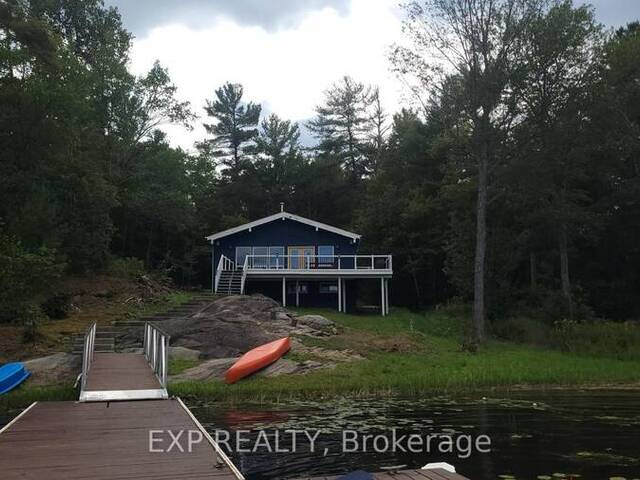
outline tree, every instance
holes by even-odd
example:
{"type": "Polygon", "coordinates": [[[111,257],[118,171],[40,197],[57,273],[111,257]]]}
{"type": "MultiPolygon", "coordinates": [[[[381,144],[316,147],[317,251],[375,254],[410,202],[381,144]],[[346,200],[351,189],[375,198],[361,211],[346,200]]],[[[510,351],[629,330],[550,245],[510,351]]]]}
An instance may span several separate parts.
{"type": "Polygon", "coordinates": [[[256,167],[263,190],[267,198],[265,206],[268,213],[274,211],[279,202],[290,202],[292,196],[295,192],[299,173],[302,166],[302,159],[301,148],[299,143],[300,133],[298,125],[281,119],[276,114],[272,114],[262,121],[260,132],[255,142],[255,150],[258,156],[256,167]]]}
{"type": "Polygon", "coordinates": [[[380,96],[379,87],[373,89],[371,97],[372,109],[370,120],[371,126],[371,131],[369,134],[369,148],[370,152],[368,154],[370,161],[372,171],[376,172],[383,154],[387,135],[391,127],[387,122],[387,115],[382,106],[380,96]]]}
{"type": "Polygon", "coordinates": [[[154,130],[165,124],[180,125],[188,129],[192,128],[191,124],[196,118],[191,110],[189,102],[181,101],[176,98],[177,88],[172,82],[167,69],[162,67],[157,59],[153,66],[146,75],[136,80],[128,102],[120,116],[123,120],[124,128],[122,136],[134,144],[151,137],[154,130]]]}
{"type": "Polygon", "coordinates": [[[346,76],[326,91],[324,104],[316,107],[316,118],[308,122],[307,126],[319,141],[317,148],[321,155],[333,159],[348,172],[353,183],[371,172],[371,164],[370,159],[366,154],[368,138],[371,130],[371,116],[370,109],[372,102],[371,88],[346,76]]]}
{"type": "Polygon", "coordinates": [[[257,128],[261,110],[261,106],[250,102],[246,104],[242,103],[243,87],[239,84],[227,83],[215,91],[216,99],[212,101],[207,101],[205,108],[206,114],[216,120],[216,124],[204,124],[206,131],[214,137],[206,141],[207,147],[214,158],[225,167],[223,173],[233,180],[237,180],[242,173],[247,169],[250,162],[245,155],[247,146],[254,140],[258,133],[257,128]]]}
{"type": "MultiPolygon", "coordinates": [[[[568,304],[569,317],[573,318],[574,310],[570,275],[569,246],[580,230],[584,231],[594,217],[589,211],[593,203],[588,198],[585,179],[593,169],[589,164],[591,157],[582,148],[585,139],[582,135],[591,120],[586,112],[592,110],[589,103],[599,77],[598,62],[594,61],[601,50],[602,33],[589,7],[584,6],[574,9],[571,1],[564,1],[534,19],[528,44],[528,67],[516,85],[522,104],[522,110],[526,118],[520,126],[520,137],[526,144],[518,146],[526,166],[519,172],[524,192],[528,190],[530,219],[536,222],[531,228],[550,230],[557,239],[561,290],[568,304]]],[[[535,270],[535,262],[531,268],[535,270]]]]}
{"type": "MultiPolygon", "coordinates": [[[[524,48],[534,16],[548,5],[548,0],[478,0],[473,2],[457,0],[427,0],[423,3],[413,2],[407,6],[406,30],[412,43],[412,49],[397,47],[394,59],[399,70],[416,73],[426,80],[453,74],[459,77],[465,114],[468,120],[477,170],[476,237],[474,268],[473,335],[475,342],[482,343],[486,336],[485,278],[487,247],[487,212],[492,169],[496,161],[496,151],[514,119],[514,98],[511,91],[512,84],[526,60],[524,48]]],[[[431,84],[424,87],[438,86],[431,84]]]]}

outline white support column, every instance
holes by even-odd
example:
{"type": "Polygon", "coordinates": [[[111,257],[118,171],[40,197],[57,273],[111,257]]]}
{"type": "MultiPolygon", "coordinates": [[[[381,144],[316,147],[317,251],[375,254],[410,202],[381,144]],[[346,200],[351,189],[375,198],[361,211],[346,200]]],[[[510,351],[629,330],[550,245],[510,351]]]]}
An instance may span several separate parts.
{"type": "Polygon", "coordinates": [[[296,280],[296,286],[295,284],[296,292],[296,307],[299,307],[299,282],[300,281],[296,280]]]}
{"type": "Polygon", "coordinates": [[[381,288],[381,315],[384,316],[386,315],[385,300],[385,285],[384,278],[381,278],[381,284],[380,282],[381,288]]]}
{"type": "Polygon", "coordinates": [[[341,312],[342,312],[342,280],[339,276],[337,280],[338,290],[338,311],[341,312]]]}
{"type": "Polygon", "coordinates": [[[212,240],[211,243],[211,294],[215,293],[215,276],[216,272],[215,257],[215,248],[212,240]]]}
{"type": "Polygon", "coordinates": [[[347,285],[346,281],[343,281],[343,292],[342,296],[343,302],[343,312],[346,313],[347,311],[347,290],[346,285],[347,285]]]}
{"type": "Polygon", "coordinates": [[[389,306],[389,279],[385,279],[385,305],[386,313],[389,314],[390,307],[389,306]]]}
{"type": "Polygon", "coordinates": [[[285,307],[286,307],[286,277],[283,276],[282,281],[282,306],[285,307]]]}

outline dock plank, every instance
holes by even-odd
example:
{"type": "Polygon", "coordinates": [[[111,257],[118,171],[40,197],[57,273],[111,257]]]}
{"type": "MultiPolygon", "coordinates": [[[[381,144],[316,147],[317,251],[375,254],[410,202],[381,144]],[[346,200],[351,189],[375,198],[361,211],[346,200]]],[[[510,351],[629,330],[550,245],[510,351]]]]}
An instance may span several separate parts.
{"type": "MultiPolygon", "coordinates": [[[[196,480],[200,479],[231,480],[237,478],[227,466],[217,464],[213,448],[206,440],[194,445],[191,452],[180,452],[176,447],[169,452],[157,453],[149,451],[149,430],[199,430],[177,400],[152,401],[97,403],[49,402],[36,405],[17,422],[0,435],[0,470],[5,480],[22,479],[73,480],[86,478],[119,480],[152,479],[196,480]]],[[[166,441],[155,446],[169,447],[170,442],[169,435],[161,435],[166,441]]]]}
{"type": "Polygon", "coordinates": [[[138,390],[157,389],[162,388],[157,378],[148,363],[144,355],[131,353],[95,353],[87,379],[85,390],[90,391],[138,390]]]}
{"type": "MultiPolygon", "coordinates": [[[[433,470],[404,470],[398,471],[373,473],[373,477],[377,480],[468,480],[467,478],[455,473],[451,473],[441,469],[435,469],[433,470]]],[[[298,480],[338,480],[342,475],[338,475],[335,476],[306,477],[298,480]]]]}

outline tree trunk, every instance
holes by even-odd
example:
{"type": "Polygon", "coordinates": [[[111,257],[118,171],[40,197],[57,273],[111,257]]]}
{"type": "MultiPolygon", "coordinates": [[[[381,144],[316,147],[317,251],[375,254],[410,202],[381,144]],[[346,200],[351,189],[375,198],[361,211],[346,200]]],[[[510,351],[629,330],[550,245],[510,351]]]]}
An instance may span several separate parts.
{"type": "MultiPolygon", "coordinates": [[[[476,245],[474,267],[474,293],[472,327],[473,335],[473,341],[478,344],[484,343],[486,337],[485,330],[485,268],[486,264],[487,212],[488,168],[488,149],[487,140],[485,136],[482,140],[480,147],[480,154],[478,164],[478,185],[476,239],[476,245]]],[[[482,135],[486,135],[485,131],[482,135]]]]}
{"type": "Polygon", "coordinates": [[[148,239],[145,257],[145,267],[148,269],[152,268],[151,267],[152,245],[153,247],[153,228],[148,229],[148,239]]]}
{"type": "MultiPolygon", "coordinates": [[[[423,301],[421,293],[419,281],[416,272],[415,268],[412,266],[410,268],[410,274],[413,284],[416,296],[417,304],[418,308],[421,309],[423,305],[423,301]]],[[[414,265],[410,257],[408,260],[410,265],[414,265]]]]}
{"type": "Polygon", "coordinates": [[[530,289],[534,292],[537,288],[537,265],[536,256],[535,252],[530,252],[529,256],[530,264],[530,289]]]}
{"type": "Polygon", "coordinates": [[[560,264],[561,284],[562,292],[566,299],[569,311],[569,318],[573,319],[574,314],[573,309],[573,302],[572,298],[570,276],[569,271],[568,248],[567,227],[563,223],[559,230],[559,242],[560,264]]]}

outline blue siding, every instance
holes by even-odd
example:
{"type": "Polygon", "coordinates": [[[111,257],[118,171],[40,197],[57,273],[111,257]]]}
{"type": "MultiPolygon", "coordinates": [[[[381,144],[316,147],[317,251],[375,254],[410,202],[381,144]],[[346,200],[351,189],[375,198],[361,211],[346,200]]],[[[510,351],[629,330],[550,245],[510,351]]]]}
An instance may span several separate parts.
{"type": "Polygon", "coordinates": [[[312,246],[317,248],[318,245],[334,245],[334,255],[356,255],[358,245],[357,241],[353,242],[350,238],[320,229],[316,231],[315,227],[292,220],[282,220],[278,219],[269,223],[254,227],[251,232],[247,230],[214,241],[214,268],[217,268],[220,256],[224,255],[235,261],[235,247],[258,247],[281,246],[285,247],[285,255],[289,254],[286,249],[291,246],[312,246]]]}

